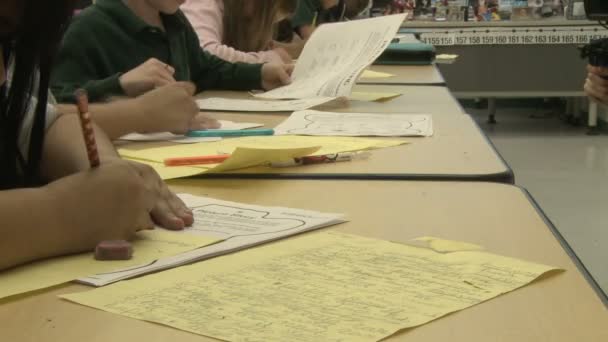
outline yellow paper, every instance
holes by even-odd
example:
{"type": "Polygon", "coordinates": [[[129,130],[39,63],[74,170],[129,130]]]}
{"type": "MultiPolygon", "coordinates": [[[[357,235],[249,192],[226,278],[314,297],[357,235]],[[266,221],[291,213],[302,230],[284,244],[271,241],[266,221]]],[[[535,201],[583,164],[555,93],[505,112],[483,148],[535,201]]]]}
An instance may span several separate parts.
{"type": "Polygon", "coordinates": [[[272,136],[270,137],[246,137],[230,139],[225,139],[221,141],[185,145],[181,144],[135,151],[126,149],[119,149],[121,157],[142,162],[152,166],[164,180],[186,177],[211,172],[220,172],[239,169],[309,155],[320,155],[358,151],[396,146],[407,143],[406,141],[394,139],[374,139],[354,137],[320,137],[298,136],[272,136]],[[233,156],[221,164],[214,164],[192,167],[165,167],[163,163],[165,159],[177,157],[189,157],[205,155],[215,155],[221,153],[229,153],[233,156]]]}
{"type": "Polygon", "coordinates": [[[349,98],[350,100],[363,101],[376,102],[383,101],[387,101],[400,96],[403,94],[396,93],[392,93],[370,92],[352,92],[349,98]]]}
{"type": "Polygon", "coordinates": [[[380,72],[369,70],[364,70],[360,78],[372,79],[383,78],[387,78],[394,77],[395,75],[388,73],[380,72]]]}
{"type": "Polygon", "coordinates": [[[61,296],[71,301],[121,315],[163,324],[194,333],[231,341],[376,341],[403,329],[420,325],[448,314],[477,304],[525,285],[554,268],[483,252],[459,252],[443,254],[427,249],[333,232],[326,232],[301,237],[125,282],[92,291],[61,296]]]}
{"type": "Polygon", "coordinates": [[[133,243],[133,258],[125,261],[96,261],[92,253],[87,253],[70,256],[54,258],[25,265],[0,273],[0,298],[16,295],[57,285],[74,280],[81,277],[107,272],[128,267],[144,265],[163,257],[172,256],[217,242],[218,238],[206,237],[196,235],[172,232],[156,229],[157,230],[139,232],[136,239],[133,243]]]}
{"type": "Polygon", "coordinates": [[[485,249],[483,247],[475,244],[465,242],[449,240],[442,239],[434,237],[420,237],[411,241],[422,243],[422,246],[433,249],[435,251],[442,253],[458,252],[467,251],[480,251],[485,249]]]}
{"type": "Polygon", "coordinates": [[[189,177],[206,173],[215,173],[239,169],[282,161],[309,155],[320,149],[317,145],[314,147],[279,149],[266,149],[238,147],[234,150],[229,158],[220,164],[211,164],[196,166],[189,166],[167,167],[160,161],[165,159],[150,158],[149,154],[143,157],[138,153],[133,154],[132,152],[124,150],[121,153],[122,157],[146,164],[152,167],[160,175],[161,179],[166,180],[189,177]]]}

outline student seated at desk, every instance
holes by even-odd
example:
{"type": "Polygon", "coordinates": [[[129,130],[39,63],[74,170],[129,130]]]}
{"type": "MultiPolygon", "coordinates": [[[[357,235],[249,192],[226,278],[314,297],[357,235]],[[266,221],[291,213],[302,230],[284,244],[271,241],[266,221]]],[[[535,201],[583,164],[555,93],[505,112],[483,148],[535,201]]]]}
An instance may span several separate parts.
{"type": "MultiPolygon", "coordinates": [[[[75,4],[74,0],[3,0],[0,4],[0,216],[0,270],[39,259],[92,250],[102,240],[129,239],[137,230],[153,228],[153,221],[170,229],[180,229],[193,223],[192,213],[166,186],[152,169],[142,164],[120,160],[108,139],[99,130],[96,137],[102,163],[97,169],[90,170],[78,117],[74,115],[60,115],[53,105],[48,89],[52,58],[75,4]]],[[[110,110],[120,110],[121,106],[108,105],[110,110]]]]}
{"type": "Polygon", "coordinates": [[[293,13],[297,0],[266,0],[262,1],[242,0],[187,0],[181,8],[198,35],[200,46],[206,51],[229,62],[260,63],[268,62],[287,63],[292,63],[292,58],[284,48],[270,48],[276,35],[277,23],[293,13]]]}
{"type": "MultiPolygon", "coordinates": [[[[269,90],[290,82],[290,72],[294,66],[274,63],[258,64],[230,63],[204,52],[201,48],[195,32],[179,8],[183,0],[98,0],[95,4],[79,14],[67,30],[59,54],[51,82],[52,89],[59,102],[73,102],[73,92],[80,87],[88,91],[92,101],[102,101],[111,96],[138,96],[158,87],[172,84],[177,81],[192,82],[196,92],[211,89],[247,90],[263,88],[269,90]]],[[[126,125],[131,118],[125,117],[112,125],[126,125]]]]}
{"type": "Polygon", "coordinates": [[[309,39],[317,26],[324,23],[344,21],[355,17],[367,8],[369,4],[369,0],[298,0],[298,4],[294,15],[291,20],[294,30],[299,34],[301,38],[305,40],[309,39]]]}

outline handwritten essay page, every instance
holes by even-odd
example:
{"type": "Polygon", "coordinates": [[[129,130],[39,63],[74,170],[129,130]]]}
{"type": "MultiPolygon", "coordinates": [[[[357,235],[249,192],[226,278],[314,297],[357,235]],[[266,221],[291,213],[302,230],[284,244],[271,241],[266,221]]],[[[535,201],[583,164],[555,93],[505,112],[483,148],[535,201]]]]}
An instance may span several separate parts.
{"type": "Polygon", "coordinates": [[[195,217],[195,223],[193,227],[185,230],[183,234],[192,234],[215,237],[224,241],[212,245],[168,258],[160,259],[152,265],[147,265],[139,267],[131,267],[125,270],[101,274],[80,279],[80,282],[91,285],[100,286],[141,275],[179,266],[196,261],[206,259],[240,250],[311,230],[346,222],[342,214],[326,213],[297,209],[278,207],[268,207],[224,201],[185,194],[180,194],[180,198],[193,210],[195,217]]]}
{"type": "Polygon", "coordinates": [[[224,98],[213,98],[197,100],[197,104],[201,110],[220,111],[256,112],[286,112],[302,110],[312,108],[334,100],[336,98],[330,97],[319,97],[313,98],[281,101],[273,100],[230,99],[224,98]]]}
{"type": "Polygon", "coordinates": [[[432,119],[430,115],[422,114],[385,114],[363,113],[338,113],[307,110],[295,112],[286,120],[275,128],[275,135],[300,135],[323,136],[384,136],[389,137],[396,136],[421,136],[425,137],[432,136],[433,132],[432,119]]]}
{"type": "MultiPolygon", "coordinates": [[[[145,134],[139,133],[132,133],[119,138],[119,140],[138,142],[165,141],[188,144],[200,142],[205,142],[218,141],[222,139],[221,137],[189,137],[184,135],[180,135],[168,132],[161,132],[159,133],[149,133],[145,134]]],[[[264,126],[263,124],[255,123],[240,123],[224,120],[219,120],[221,127],[218,129],[214,129],[210,131],[221,130],[242,130],[264,126]]]]}
{"type": "Polygon", "coordinates": [[[4,271],[0,272],[0,298],[6,297],[46,288],[68,282],[92,273],[103,273],[138,265],[152,264],[157,259],[170,256],[211,244],[220,240],[217,235],[209,234],[199,234],[195,236],[188,234],[182,234],[162,229],[138,232],[136,239],[133,243],[133,256],[131,260],[117,261],[98,261],[94,259],[93,253],[86,253],[69,256],[53,258],[31,263],[4,271]]]}
{"type": "Polygon", "coordinates": [[[309,235],[254,249],[95,290],[62,296],[71,301],[128,317],[155,322],[187,331],[228,341],[377,341],[406,328],[415,327],[522,287],[554,268],[507,257],[478,251],[441,254],[433,250],[334,232],[309,235]]]}
{"type": "Polygon", "coordinates": [[[352,88],[363,71],[381,55],[391,42],[406,17],[406,14],[395,15],[337,23],[326,24],[318,27],[306,44],[301,55],[298,59],[292,77],[292,83],[288,85],[254,96],[269,99],[296,99],[320,97],[347,97],[351,94],[352,88]]]}

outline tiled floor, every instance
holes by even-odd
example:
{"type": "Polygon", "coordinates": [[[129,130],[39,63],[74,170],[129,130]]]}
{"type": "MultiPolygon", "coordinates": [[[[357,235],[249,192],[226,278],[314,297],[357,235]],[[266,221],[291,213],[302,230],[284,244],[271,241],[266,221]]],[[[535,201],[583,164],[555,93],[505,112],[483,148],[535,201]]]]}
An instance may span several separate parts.
{"type": "Polygon", "coordinates": [[[485,110],[467,108],[468,112],[473,115],[514,171],[517,184],[528,189],[560,231],[604,290],[608,292],[608,135],[588,136],[584,127],[574,127],[565,123],[556,115],[546,115],[551,109],[529,107],[531,108],[499,108],[497,115],[498,124],[489,126],[486,122],[487,116],[485,110]]]}

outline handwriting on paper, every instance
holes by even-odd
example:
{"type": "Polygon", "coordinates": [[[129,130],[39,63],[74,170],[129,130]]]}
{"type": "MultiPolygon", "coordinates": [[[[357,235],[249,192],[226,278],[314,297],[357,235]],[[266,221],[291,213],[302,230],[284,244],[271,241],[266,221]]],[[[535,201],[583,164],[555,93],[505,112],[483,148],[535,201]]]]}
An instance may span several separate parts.
{"type": "Polygon", "coordinates": [[[126,316],[168,325],[191,332],[231,341],[376,341],[402,329],[423,324],[452,312],[466,308],[525,285],[553,268],[520,260],[477,251],[442,254],[432,250],[337,233],[319,233],[137,279],[126,284],[120,283],[94,291],[64,296],[69,300],[126,316]]]}

